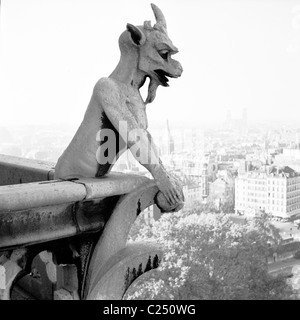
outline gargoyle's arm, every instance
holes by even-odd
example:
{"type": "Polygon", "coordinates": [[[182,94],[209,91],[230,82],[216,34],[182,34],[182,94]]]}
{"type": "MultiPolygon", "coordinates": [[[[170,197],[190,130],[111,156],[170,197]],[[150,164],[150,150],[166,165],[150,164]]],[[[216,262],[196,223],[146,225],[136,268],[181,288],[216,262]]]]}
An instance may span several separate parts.
{"type": "Polygon", "coordinates": [[[175,186],[170,182],[170,178],[159,157],[154,144],[153,144],[151,136],[147,130],[141,128],[131,112],[129,111],[124,98],[119,88],[115,85],[113,81],[106,79],[97,83],[94,90],[94,94],[97,101],[102,107],[106,115],[115,128],[118,129],[121,121],[126,122],[127,127],[127,131],[123,130],[119,130],[119,133],[124,141],[127,141],[127,147],[131,148],[138,145],[140,152],[143,156],[141,157],[137,157],[136,153],[132,152],[133,155],[137,160],[142,165],[150,172],[157,183],[158,187],[163,193],[167,199],[171,204],[175,204],[181,201],[180,194],[175,186]]]}

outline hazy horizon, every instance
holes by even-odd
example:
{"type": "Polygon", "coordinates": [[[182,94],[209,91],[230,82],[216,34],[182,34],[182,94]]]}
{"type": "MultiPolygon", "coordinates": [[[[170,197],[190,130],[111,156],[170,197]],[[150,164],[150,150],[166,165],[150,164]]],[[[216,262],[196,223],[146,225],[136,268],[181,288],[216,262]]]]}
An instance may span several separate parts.
{"type": "MultiPolygon", "coordinates": [[[[159,6],[166,16],[169,36],[179,49],[179,53],[173,57],[182,63],[184,71],[181,78],[171,80],[169,88],[159,87],[155,101],[146,107],[150,125],[163,124],[168,118],[170,123],[188,124],[219,123],[225,119],[227,111],[231,110],[232,118],[241,118],[243,109],[247,108],[249,122],[296,122],[300,112],[300,1],[229,1],[157,0],[153,2],[159,6]]],[[[1,37],[2,85],[0,126],[28,124],[69,124],[76,127],[80,124],[89,101],[94,85],[99,78],[108,76],[119,61],[118,37],[125,28],[127,21],[138,26],[147,20],[155,21],[150,5],[151,1],[137,0],[124,1],[72,0],[47,1],[43,0],[1,0],[1,37]]]]}

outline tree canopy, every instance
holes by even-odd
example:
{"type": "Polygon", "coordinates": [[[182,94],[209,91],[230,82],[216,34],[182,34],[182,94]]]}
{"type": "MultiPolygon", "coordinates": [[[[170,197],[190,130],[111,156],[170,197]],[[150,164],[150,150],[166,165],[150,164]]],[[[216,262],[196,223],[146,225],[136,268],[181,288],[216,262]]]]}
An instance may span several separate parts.
{"type": "Polygon", "coordinates": [[[126,299],[151,299],[158,300],[162,299],[189,300],[196,299],[223,300],[244,299],[242,300],[287,299],[291,297],[291,288],[282,276],[272,277],[268,272],[267,256],[269,255],[269,244],[276,245],[280,239],[278,231],[263,215],[244,224],[238,224],[231,219],[229,215],[222,214],[179,212],[162,215],[160,219],[149,224],[144,222],[142,217],[132,230],[129,241],[143,241],[148,240],[155,241],[165,248],[164,258],[158,269],[146,273],[135,281],[126,294],[126,299]]]}

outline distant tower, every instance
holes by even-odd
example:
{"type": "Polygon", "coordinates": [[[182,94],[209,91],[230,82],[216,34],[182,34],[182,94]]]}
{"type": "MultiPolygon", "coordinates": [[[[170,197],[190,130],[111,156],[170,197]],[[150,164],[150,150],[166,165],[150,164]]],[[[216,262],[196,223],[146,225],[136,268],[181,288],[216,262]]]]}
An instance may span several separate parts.
{"type": "Polygon", "coordinates": [[[209,194],[208,185],[208,167],[207,163],[204,163],[202,169],[201,185],[202,187],[202,196],[203,202],[206,202],[206,200],[209,194]]]}

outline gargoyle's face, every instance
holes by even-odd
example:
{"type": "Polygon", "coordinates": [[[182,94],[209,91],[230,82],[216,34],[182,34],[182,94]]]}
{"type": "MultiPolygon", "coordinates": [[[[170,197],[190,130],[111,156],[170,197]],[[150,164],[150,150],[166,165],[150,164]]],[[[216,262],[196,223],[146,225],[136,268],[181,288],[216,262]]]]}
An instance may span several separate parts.
{"type": "Polygon", "coordinates": [[[156,30],[153,30],[147,34],[145,44],[140,47],[140,52],[139,57],[138,68],[150,77],[152,81],[156,81],[158,85],[168,86],[169,77],[174,78],[181,76],[183,70],[181,64],[177,61],[172,58],[172,55],[177,53],[178,49],[173,45],[171,41],[166,34],[156,30]]]}
{"type": "Polygon", "coordinates": [[[150,103],[154,100],[156,93],[156,88],[160,85],[167,87],[168,85],[169,78],[176,78],[181,76],[183,70],[181,64],[175,60],[171,56],[179,51],[173,44],[167,34],[167,28],[165,19],[160,9],[156,5],[151,4],[157,23],[152,28],[150,21],[145,21],[143,26],[135,26],[131,24],[127,23],[127,31],[122,34],[119,40],[120,44],[123,49],[124,54],[130,54],[133,52],[137,52],[137,64],[138,70],[142,72],[145,76],[150,78],[150,81],[146,103],[150,103]]]}

